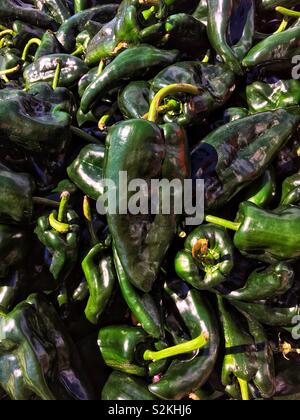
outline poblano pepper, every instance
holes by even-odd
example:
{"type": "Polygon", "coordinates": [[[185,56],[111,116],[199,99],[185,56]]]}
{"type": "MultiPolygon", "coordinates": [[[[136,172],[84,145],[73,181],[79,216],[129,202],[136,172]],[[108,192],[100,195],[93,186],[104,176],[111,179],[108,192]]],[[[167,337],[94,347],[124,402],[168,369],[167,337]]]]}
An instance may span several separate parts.
{"type": "Polygon", "coordinates": [[[234,249],[231,239],[225,230],[212,225],[202,225],[194,230],[188,237],[185,242],[185,249],[177,254],[175,260],[175,269],[177,274],[180,278],[199,290],[208,290],[226,281],[232,270],[234,265],[234,249]]]}
{"type": "MultiPolygon", "coordinates": [[[[28,285],[26,277],[23,269],[18,267],[17,269],[13,271],[11,265],[9,268],[4,266],[4,270],[8,268],[9,274],[2,278],[0,278],[0,313],[6,313],[13,309],[17,303],[21,301],[28,293],[28,285]]],[[[28,253],[24,253],[24,250],[21,250],[22,254],[21,258],[19,262],[16,259],[17,267],[20,263],[24,263],[24,259],[28,253]]],[[[14,263],[11,258],[9,263],[15,264],[14,263]]],[[[24,244],[26,248],[29,243],[24,244]]],[[[4,265],[6,262],[4,259],[4,265]]]]}
{"type": "Polygon", "coordinates": [[[300,172],[297,173],[285,179],[282,185],[282,191],[280,203],[280,206],[295,205],[299,205],[300,203],[300,172]]]}
{"type": "Polygon", "coordinates": [[[277,154],[291,137],[299,125],[299,115],[282,109],[278,110],[257,114],[237,120],[225,125],[214,131],[201,141],[191,153],[192,169],[192,178],[197,179],[204,179],[205,185],[205,209],[216,209],[226,204],[240,191],[262,175],[277,154]]]}
{"type": "Polygon", "coordinates": [[[266,208],[270,204],[274,198],[276,194],[276,190],[277,188],[274,170],[273,168],[269,168],[259,179],[250,185],[243,195],[243,200],[251,202],[260,207],[266,208]]]}
{"type": "MultiPolygon", "coordinates": [[[[44,56],[47,56],[55,54],[59,54],[64,53],[63,48],[57,39],[56,34],[53,32],[48,30],[44,33],[42,37],[39,45],[34,56],[34,61],[42,60],[44,56]]],[[[29,65],[32,67],[30,68],[34,68],[34,63],[33,63],[29,65]]],[[[44,79],[39,79],[42,80],[44,79]]]]}
{"type": "Polygon", "coordinates": [[[130,82],[120,93],[118,97],[118,102],[119,108],[124,116],[129,119],[134,118],[141,118],[148,112],[150,105],[150,84],[144,81],[130,82]]]}
{"type": "Polygon", "coordinates": [[[126,401],[133,400],[137,401],[154,400],[158,399],[154,395],[149,392],[147,387],[147,383],[140,379],[126,374],[118,371],[114,371],[109,377],[102,391],[102,400],[117,401],[115,400],[126,401]]]}
{"type": "Polygon", "coordinates": [[[71,15],[68,5],[67,1],[65,0],[34,0],[34,4],[38,10],[47,14],[53,18],[59,25],[63,24],[71,15]]]}
{"type": "Polygon", "coordinates": [[[23,2],[22,0],[2,0],[0,7],[0,17],[10,19],[18,19],[22,21],[27,22],[33,25],[44,28],[51,28],[55,23],[52,17],[45,13],[41,12],[37,9],[31,4],[27,2],[23,2]]]}

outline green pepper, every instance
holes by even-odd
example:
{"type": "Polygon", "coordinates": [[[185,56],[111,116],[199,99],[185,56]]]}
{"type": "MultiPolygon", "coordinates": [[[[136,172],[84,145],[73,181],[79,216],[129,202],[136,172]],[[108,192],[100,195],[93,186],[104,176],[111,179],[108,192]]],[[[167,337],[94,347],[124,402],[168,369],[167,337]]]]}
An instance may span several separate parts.
{"type": "Polygon", "coordinates": [[[43,56],[33,63],[27,66],[24,71],[23,76],[27,87],[29,87],[33,84],[38,82],[45,81],[52,83],[54,79],[56,68],[57,68],[58,60],[61,60],[61,72],[58,85],[62,87],[70,87],[76,83],[84,73],[86,73],[88,70],[83,61],[76,57],[71,56],[67,54],[52,54],[47,56],[43,56]]]}
{"type": "Polygon", "coordinates": [[[98,243],[92,248],[82,262],[82,267],[89,289],[90,296],[85,311],[86,318],[92,323],[97,325],[99,318],[105,309],[111,297],[116,280],[116,276],[113,259],[108,253],[105,244],[98,243]],[[98,261],[96,264],[96,257],[98,261]]]}
{"type": "Polygon", "coordinates": [[[116,17],[110,22],[104,26],[91,42],[88,47],[85,61],[90,66],[99,64],[100,60],[116,56],[122,46],[135,46],[142,43],[149,43],[160,40],[164,34],[164,26],[158,17],[161,13],[163,9],[162,5],[163,1],[159,0],[153,7],[154,11],[150,13],[150,18],[147,17],[149,13],[149,5],[141,3],[139,0],[123,0],[118,9],[116,17]],[[147,15],[142,14],[145,10],[147,15]]]}
{"type": "Polygon", "coordinates": [[[3,89],[0,92],[0,135],[5,137],[12,142],[27,150],[36,151],[48,150],[46,153],[62,151],[70,138],[70,116],[56,108],[56,105],[47,101],[39,100],[29,93],[17,90],[3,89]]]}
{"type": "Polygon", "coordinates": [[[199,122],[208,113],[213,111],[223,106],[229,98],[234,88],[235,78],[233,73],[224,65],[212,65],[207,63],[195,62],[182,62],[170,66],[161,71],[151,82],[151,98],[161,89],[170,85],[178,83],[185,83],[190,84],[199,88],[199,94],[194,96],[180,93],[170,96],[177,101],[177,109],[164,113],[163,117],[165,122],[175,122],[183,126],[199,122]]]}
{"type": "Polygon", "coordinates": [[[201,141],[191,153],[192,169],[192,178],[204,178],[205,186],[205,209],[215,209],[225,205],[240,191],[262,175],[275,157],[293,134],[299,123],[299,115],[287,111],[283,109],[257,114],[237,120],[225,125],[214,131],[201,141]]]}
{"type": "Polygon", "coordinates": [[[130,82],[119,94],[118,99],[118,105],[120,110],[125,117],[129,119],[132,118],[141,118],[148,112],[150,105],[150,98],[149,100],[150,92],[150,84],[145,81],[130,82]]]}
{"type": "Polygon", "coordinates": [[[300,103],[300,82],[296,80],[280,80],[273,84],[269,84],[261,82],[255,82],[252,84],[247,86],[246,91],[248,107],[251,113],[261,112],[281,108],[286,108],[290,106],[297,105],[300,103]]]}
{"type": "Polygon", "coordinates": [[[145,294],[141,296],[139,293],[129,281],[123,268],[114,246],[114,259],[120,287],[123,297],[134,316],[141,325],[145,332],[151,336],[158,339],[164,335],[164,330],[159,311],[156,304],[151,295],[145,294]]]}
{"type": "Polygon", "coordinates": [[[67,1],[65,0],[34,0],[34,3],[37,9],[49,15],[60,25],[64,23],[71,15],[68,5],[67,1]]]}
{"type": "MultiPolygon", "coordinates": [[[[105,178],[115,182],[117,198],[124,193],[119,175],[120,171],[127,171],[128,183],[133,179],[140,178],[148,182],[152,179],[179,179],[183,181],[189,174],[189,160],[187,150],[187,141],[185,131],[175,124],[170,124],[160,127],[146,120],[139,119],[125,121],[117,124],[110,129],[107,138],[107,147],[105,167],[105,178]]],[[[139,215],[138,220],[135,215],[120,214],[119,202],[117,206],[116,214],[107,214],[108,224],[122,265],[129,281],[140,290],[146,292],[150,291],[157,277],[162,262],[176,231],[177,217],[171,208],[168,215],[162,214],[161,205],[159,205],[158,214],[154,217],[147,214],[139,215]]],[[[130,192],[126,200],[126,206],[134,194],[130,192]]],[[[161,193],[158,193],[158,203],[162,203],[163,198],[161,193]]]]}
{"type": "Polygon", "coordinates": [[[87,88],[83,95],[80,106],[83,112],[86,113],[90,110],[95,101],[103,98],[103,96],[113,89],[121,86],[125,82],[134,78],[145,77],[158,69],[174,62],[178,55],[177,51],[164,51],[148,45],[141,45],[124,51],[109,64],[103,71],[87,88]]]}
{"type": "Polygon", "coordinates": [[[248,326],[248,330],[242,325],[241,314],[237,313],[234,309],[229,309],[222,298],[218,297],[218,305],[224,333],[226,351],[223,363],[222,374],[222,383],[226,387],[226,391],[235,398],[239,398],[240,391],[243,400],[249,400],[249,384],[252,380],[257,387],[262,395],[266,398],[271,397],[275,391],[275,380],[273,356],[264,331],[262,327],[254,320],[249,316],[247,316],[248,326]],[[236,380],[241,388],[238,392],[236,380]]]}
{"type": "Polygon", "coordinates": [[[0,385],[12,400],[26,400],[37,397],[43,400],[68,399],[88,400],[93,398],[89,385],[82,374],[82,370],[76,349],[66,332],[54,309],[43,296],[31,295],[27,300],[16,306],[14,310],[6,315],[2,314],[0,318],[0,385]]]}
{"type": "Polygon", "coordinates": [[[103,176],[103,168],[105,153],[105,148],[103,145],[87,145],[81,150],[78,156],[71,165],[67,168],[68,176],[83,192],[94,200],[97,200],[104,190],[102,182],[103,176]]]}
{"type": "Polygon", "coordinates": [[[272,265],[266,269],[262,270],[258,269],[253,272],[249,277],[244,287],[238,290],[233,291],[228,295],[226,297],[232,300],[236,300],[250,302],[262,300],[282,295],[292,288],[295,275],[291,267],[285,263],[279,263],[275,265],[272,265]]]}
{"type": "Polygon", "coordinates": [[[175,259],[175,269],[178,276],[197,289],[202,290],[210,289],[222,283],[229,277],[234,265],[234,249],[231,239],[225,230],[212,225],[202,225],[194,230],[188,237],[185,242],[184,250],[179,252],[175,259]]]}
{"type": "Polygon", "coordinates": [[[217,321],[213,309],[202,294],[194,289],[190,289],[180,280],[168,281],[165,288],[168,294],[176,306],[189,334],[193,338],[198,336],[202,333],[206,333],[208,337],[208,342],[202,350],[188,354],[184,360],[176,359],[172,361],[170,366],[162,376],[159,381],[149,385],[150,392],[162,399],[180,400],[204,385],[214,369],[218,354],[219,342],[219,334],[217,321]]]}
{"type": "Polygon", "coordinates": [[[208,5],[207,0],[200,0],[198,5],[196,9],[193,14],[193,16],[207,26],[208,9],[208,5]]]}
{"type": "Polygon", "coordinates": [[[21,64],[22,60],[21,59],[21,55],[19,50],[6,47],[0,49],[0,70],[2,71],[10,69],[15,67],[21,64]]]}
{"type": "Polygon", "coordinates": [[[46,56],[54,54],[60,54],[64,51],[62,47],[57,39],[56,34],[49,30],[42,35],[41,42],[36,51],[34,58],[35,61],[41,60],[44,56],[46,56]]]}
{"type": "Polygon", "coordinates": [[[298,40],[300,36],[300,26],[296,26],[288,29],[283,32],[273,34],[260,42],[250,50],[246,57],[244,58],[242,63],[244,67],[251,68],[260,65],[265,65],[279,62],[290,62],[290,66],[293,66],[291,61],[294,56],[299,55],[300,51],[298,40]]]}
{"type": "MultiPolygon", "coordinates": [[[[10,264],[15,264],[15,261],[19,266],[19,263],[24,263],[24,259],[27,254],[23,250],[27,248],[20,249],[17,245],[14,249],[14,253],[16,249],[22,252],[21,258],[18,263],[17,258],[14,262],[12,258],[12,252],[9,259],[8,266],[5,266],[6,262],[4,259],[4,265],[3,270],[7,269],[11,272],[5,276],[7,277],[0,278],[0,313],[4,312],[5,313],[11,310],[20,300],[22,295],[24,297],[24,291],[28,292],[28,288],[26,282],[24,273],[21,268],[14,271],[12,271],[10,264]]],[[[22,244],[23,247],[29,244],[28,242],[22,244]]]]}
{"type": "Polygon", "coordinates": [[[154,400],[158,400],[155,396],[148,391],[147,384],[139,378],[134,377],[118,371],[114,371],[109,377],[102,391],[102,400],[107,400],[112,401],[117,400],[124,401],[128,401],[132,400],[137,401],[154,400]]]}
{"type": "Polygon", "coordinates": [[[0,193],[1,197],[0,206],[0,218],[1,222],[10,223],[27,223],[31,221],[33,214],[33,194],[35,186],[32,178],[28,174],[22,173],[17,173],[10,170],[2,165],[0,165],[0,193]]]}
{"type": "Polygon", "coordinates": [[[240,62],[245,56],[252,46],[255,28],[254,23],[254,1],[252,0],[234,2],[230,0],[210,0],[208,3],[208,23],[207,27],[208,35],[211,44],[215,50],[234,73],[238,74],[242,74],[242,70],[240,62]],[[233,20],[239,21],[238,25],[243,28],[242,33],[238,34],[229,31],[229,26],[233,27],[233,20]],[[227,36],[229,32],[231,36],[231,39],[227,36]]]}
{"type": "Polygon", "coordinates": [[[141,328],[137,328],[125,326],[113,326],[102,328],[99,333],[98,343],[102,356],[107,366],[125,373],[141,376],[145,376],[147,372],[147,362],[144,361],[142,357],[142,350],[148,348],[152,343],[153,339],[146,334],[141,328]]]}
{"type": "Polygon", "coordinates": [[[295,205],[299,205],[300,201],[300,172],[297,173],[285,179],[282,185],[282,191],[280,203],[280,206],[295,205]]]}
{"type": "Polygon", "coordinates": [[[41,243],[45,246],[52,256],[50,271],[56,281],[62,283],[68,276],[74,267],[77,261],[80,235],[79,236],[78,215],[71,209],[64,210],[68,197],[67,193],[63,193],[59,211],[57,216],[57,211],[53,211],[50,216],[42,216],[38,219],[35,233],[41,243]],[[68,223],[62,223],[65,219],[68,223]],[[50,221],[54,219],[54,223],[50,221]],[[56,223],[56,217],[58,218],[56,223]]]}
{"type": "Polygon", "coordinates": [[[72,116],[74,114],[75,104],[75,99],[72,93],[69,89],[65,88],[56,88],[55,90],[46,82],[38,82],[33,85],[28,92],[37,99],[43,101],[50,102],[55,108],[55,112],[59,111],[64,112],[72,116]]]}
{"type": "Polygon", "coordinates": [[[44,28],[48,28],[54,25],[55,23],[52,17],[45,13],[38,10],[28,2],[24,2],[21,0],[1,0],[0,9],[0,17],[8,19],[18,19],[36,26],[44,28]]]}
{"type": "Polygon", "coordinates": [[[13,22],[12,27],[13,30],[16,34],[14,38],[14,42],[16,46],[16,48],[21,48],[23,49],[28,41],[33,38],[38,38],[38,39],[42,38],[43,35],[45,31],[37,26],[31,25],[21,21],[22,20],[17,20],[13,22]]]}
{"type": "Polygon", "coordinates": [[[270,204],[274,198],[276,194],[276,190],[277,188],[274,170],[275,169],[271,168],[266,170],[266,172],[246,190],[243,196],[244,200],[251,202],[260,207],[266,208],[270,204]]]}
{"type": "Polygon", "coordinates": [[[118,6],[114,4],[110,4],[106,5],[101,4],[99,6],[89,9],[78,12],[61,25],[56,35],[58,40],[63,47],[68,53],[72,53],[76,49],[76,44],[75,40],[78,33],[83,31],[87,22],[94,20],[99,21],[104,24],[114,18],[118,6]]]}

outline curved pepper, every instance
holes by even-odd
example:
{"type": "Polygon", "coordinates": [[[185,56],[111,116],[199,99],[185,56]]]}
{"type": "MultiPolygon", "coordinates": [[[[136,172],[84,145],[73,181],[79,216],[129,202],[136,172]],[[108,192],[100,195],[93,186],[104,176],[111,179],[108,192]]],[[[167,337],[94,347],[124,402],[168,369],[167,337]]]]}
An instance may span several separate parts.
{"type": "Polygon", "coordinates": [[[254,0],[248,0],[234,1],[232,0],[210,0],[208,3],[208,23],[207,27],[208,35],[211,44],[216,51],[233,72],[237,74],[242,74],[242,69],[240,63],[252,46],[255,28],[254,23],[254,0]],[[240,33],[235,33],[232,21],[236,20],[236,27],[238,27],[240,33]]]}
{"type": "Polygon", "coordinates": [[[285,179],[282,185],[282,193],[280,202],[280,206],[294,205],[298,205],[300,202],[300,172],[297,173],[285,179]]]}
{"type": "Polygon", "coordinates": [[[47,56],[42,57],[35,62],[27,66],[24,71],[23,75],[25,82],[28,87],[33,84],[38,82],[45,81],[52,83],[54,78],[58,60],[61,60],[61,72],[58,85],[61,87],[70,87],[80,79],[82,75],[86,73],[88,69],[82,60],[76,57],[71,56],[67,54],[52,54],[47,56]]]}
{"type": "Polygon", "coordinates": [[[106,246],[99,243],[92,248],[82,262],[82,268],[88,284],[90,295],[85,311],[86,318],[93,324],[97,324],[100,317],[107,305],[112,294],[116,280],[116,276],[113,259],[110,255],[106,255],[107,251],[106,246]],[[96,257],[97,257],[99,261],[96,265],[96,257]]]}
{"type": "Polygon", "coordinates": [[[68,176],[83,192],[94,200],[96,200],[104,193],[104,188],[102,183],[103,175],[103,169],[105,154],[105,147],[99,144],[100,145],[87,145],[81,150],[78,156],[71,165],[67,168],[68,176]]]}
{"type": "Polygon", "coordinates": [[[144,330],[151,336],[158,339],[164,335],[164,330],[159,311],[151,295],[147,294],[140,296],[139,292],[136,290],[128,280],[114,246],[114,259],[120,287],[123,297],[134,316],[141,325],[144,330]]]}
{"type": "Polygon", "coordinates": [[[252,84],[247,86],[246,91],[248,107],[251,113],[261,112],[281,108],[285,108],[300,104],[300,82],[296,80],[280,80],[273,84],[269,84],[261,82],[255,82],[252,84]]]}
{"type": "Polygon", "coordinates": [[[68,5],[67,0],[34,0],[34,3],[38,10],[47,14],[51,16],[59,25],[66,21],[71,15],[68,5]]]}
{"type": "Polygon", "coordinates": [[[151,97],[161,89],[170,85],[178,83],[185,83],[190,84],[199,88],[199,95],[192,96],[180,93],[172,96],[172,99],[176,99],[178,106],[174,111],[164,113],[164,121],[169,122],[175,122],[181,125],[187,125],[201,121],[205,114],[213,111],[224,105],[229,98],[235,86],[235,78],[233,73],[224,65],[212,65],[207,63],[195,62],[182,62],[170,66],[161,71],[151,82],[151,97]]]}
{"type": "MultiPolygon", "coordinates": [[[[251,202],[260,207],[265,208],[271,203],[275,196],[277,187],[274,170],[271,168],[266,170],[266,171],[261,178],[253,183],[245,192],[244,196],[244,200],[251,202]]],[[[240,217],[238,215],[237,219],[240,217]]]]}
{"type": "Polygon", "coordinates": [[[118,102],[119,108],[123,115],[127,118],[141,118],[148,112],[150,105],[150,98],[149,100],[150,92],[150,84],[144,81],[130,82],[118,95],[118,102]]]}
{"type": "Polygon", "coordinates": [[[117,400],[124,401],[128,401],[132,400],[136,401],[157,400],[157,398],[152,394],[148,390],[146,382],[145,382],[140,379],[133,376],[128,375],[122,372],[114,371],[109,377],[103,388],[102,393],[102,400],[117,401],[117,400]]]}
{"type": "Polygon", "coordinates": [[[51,28],[55,23],[52,17],[43,12],[41,12],[29,3],[21,0],[1,0],[0,9],[0,17],[10,19],[8,18],[18,19],[25,22],[44,28],[51,28]]]}
{"type": "MultiPolygon", "coordinates": [[[[49,30],[43,34],[40,44],[38,47],[34,56],[34,61],[36,61],[40,60],[45,56],[51,55],[54,54],[59,54],[64,53],[63,48],[57,39],[56,34],[49,30]]],[[[31,66],[33,65],[32,63],[31,66]]]]}
{"type": "Polygon", "coordinates": [[[235,290],[225,297],[232,300],[236,300],[249,302],[263,300],[282,295],[292,288],[294,280],[295,274],[291,267],[285,263],[279,263],[264,270],[255,270],[249,277],[243,289],[235,290]]]}
{"type": "Polygon", "coordinates": [[[206,333],[208,337],[208,342],[204,348],[193,353],[182,360],[176,359],[172,361],[170,366],[167,371],[163,374],[159,381],[149,385],[149,390],[159,398],[167,400],[180,400],[206,383],[213,370],[217,360],[219,343],[219,333],[217,323],[213,309],[202,294],[194,289],[189,289],[182,281],[167,282],[166,290],[175,304],[184,323],[189,333],[192,338],[197,337],[202,333],[206,333]]]}
{"type": "Polygon", "coordinates": [[[202,290],[210,289],[226,281],[232,270],[234,265],[234,250],[232,242],[225,229],[216,228],[216,226],[210,225],[202,225],[193,231],[188,237],[185,242],[185,247],[184,251],[180,251],[175,258],[175,268],[177,275],[197,289],[202,290]]]}
{"type": "Polygon", "coordinates": [[[226,205],[237,193],[263,174],[279,151],[293,134],[299,123],[299,116],[281,109],[257,114],[237,120],[225,125],[214,131],[201,141],[191,153],[192,169],[192,177],[196,179],[204,179],[205,185],[205,209],[214,209],[226,205]]]}
{"type": "Polygon", "coordinates": [[[99,100],[111,90],[118,87],[123,83],[134,78],[145,77],[156,71],[162,67],[166,66],[174,62],[178,55],[178,51],[167,51],[158,49],[148,45],[139,45],[141,46],[131,48],[123,52],[114,59],[112,63],[107,66],[103,71],[87,88],[82,98],[80,107],[84,113],[87,113],[92,107],[96,100],[99,100]]]}

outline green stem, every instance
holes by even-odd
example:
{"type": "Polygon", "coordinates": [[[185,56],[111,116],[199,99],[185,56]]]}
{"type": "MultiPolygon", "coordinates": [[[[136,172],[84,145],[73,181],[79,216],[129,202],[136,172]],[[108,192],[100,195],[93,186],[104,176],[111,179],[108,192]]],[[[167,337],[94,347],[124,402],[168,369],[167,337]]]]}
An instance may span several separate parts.
{"type": "Polygon", "coordinates": [[[84,49],[83,46],[80,45],[71,55],[74,56],[78,56],[84,53],[84,49]]]}
{"type": "Polygon", "coordinates": [[[99,141],[94,137],[90,135],[84,131],[76,127],[72,126],[70,128],[72,133],[76,136],[89,143],[95,144],[99,144],[99,141]]]}
{"type": "Polygon", "coordinates": [[[60,204],[61,203],[53,200],[52,200],[40,197],[33,197],[33,200],[34,204],[39,205],[43,205],[49,207],[54,207],[59,208],[60,204]]]}
{"type": "Polygon", "coordinates": [[[107,127],[107,124],[110,119],[114,114],[116,110],[118,105],[117,103],[118,102],[114,103],[108,112],[100,118],[98,125],[98,127],[100,131],[104,131],[107,127]]]}
{"type": "Polygon", "coordinates": [[[56,90],[58,86],[61,72],[62,68],[62,61],[61,59],[57,59],[56,62],[56,68],[54,77],[52,85],[53,90],[56,90]]]}
{"type": "Polygon", "coordinates": [[[193,340],[185,342],[175,346],[159,351],[153,351],[147,350],[144,354],[144,360],[151,361],[156,361],[192,352],[200,349],[204,347],[208,342],[208,334],[203,332],[200,336],[193,340]]]}
{"type": "Polygon", "coordinates": [[[156,10],[155,6],[152,6],[152,7],[143,11],[142,14],[145,21],[148,21],[153,15],[156,10]]]}
{"type": "Polygon", "coordinates": [[[249,395],[249,391],[248,382],[239,378],[237,378],[239,383],[240,389],[241,390],[242,400],[247,401],[249,401],[250,400],[249,395]]]}
{"type": "MultiPolygon", "coordinates": [[[[180,104],[174,99],[170,99],[165,105],[161,105],[158,109],[158,113],[160,114],[167,113],[171,111],[175,111],[179,108],[180,104]]],[[[149,113],[146,113],[143,117],[143,119],[148,119],[149,115],[149,113]]]]}
{"type": "Polygon", "coordinates": [[[20,70],[20,66],[18,63],[18,65],[12,68],[0,71],[0,77],[3,76],[4,76],[18,72],[20,70]]]}
{"type": "Polygon", "coordinates": [[[70,198],[70,194],[68,191],[64,191],[61,195],[61,199],[58,212],[58,219],[57,217],[58,222],[63,222],[64,220],[67,208],[70,198]]]}
{"type": "Polygon", "coordinates": [[[274,32],[274,34],[283,32],[287,27],[289,22],[289,21],[288,17],[284,17],[281,23],[281,24],[277,30],[277,31],[274,32]]]}
{"type": "Polygon", "coordinates": [[[10,35],[14,37],[16,34],[16,32],[10,29],[6,29],[0,32],[0,38],[1,38],[7,35],[10,35]]]}
{"type": "Polygon", "coordinates": [[[95,246],[99,241],[96,234],[92,221],[92,216],[89,198],[86,196],[84,197],[83,206],[83,210],[84,216],[87,222],[87,224],[91,239],[91,242],[92,246],[95,246]]]}
{"type": "Polygon", "coordinates": [[[52,212],[49,217],[49,223],[52,228],[58,232],[63,234],[71,231],[71,225],[69,224],[59,222],[56,218],[56,212],[52,212]]]}
{"type": "Polygon", "coordinates": [[[214,216],[209,215],[205,216],[205,222],[211,223],[215,225],[227,228],[231,230],[238,231],[241,225],[242,224],[237,222],[233,222],[214,216]]]}
{"type": "Polygon", "coordinates": [[[179,93],[185,93],[193,95],[199,95],[203,90],[203,89],[190,84],[183,84],[172,84],[166,87],[161,89],[155,96],[150,106],[149,115],[148,120],[155,123],[157,122],[159,112],[159,108],[161,105],[161,103],[167,96],[172,95],[179,93]]]}
{"type": "Polygon", "coordinates": [[[25,61],[29,50],[32,45],[37,45],[39,47],[41,44],[41,40],[38,38],[33,38],[29,40],[24,49],[22,55],[22,60],[25,61]]]}
{"type": "Polygon", "coordinates": [[[295,10],[286,9],[288,8],[278,6],[278,7],[275,8],[276,11],[281,14],[285,16],[291,17],[298,18],[300,17],[300,12],[294,11],[295,10]]]}
{"type": "Polygon", "coordinates": [[[202,63],[208,63],[210,58],[210,50],[208,50],[205,56],[202,61],[202,63]]]}
{"type": "Polygon", "coordinates": [[[104,69],[105,65],[105,61],[103,60],[101,60],[98,67],[97,76],[100,76],[102,73],[104,69]]]}
{"type": "Polygon", "coordinates": [[[0,24],[0,30],[3,31],[8,29],[10,29],[4,26],[4,25],[0,24]]]}

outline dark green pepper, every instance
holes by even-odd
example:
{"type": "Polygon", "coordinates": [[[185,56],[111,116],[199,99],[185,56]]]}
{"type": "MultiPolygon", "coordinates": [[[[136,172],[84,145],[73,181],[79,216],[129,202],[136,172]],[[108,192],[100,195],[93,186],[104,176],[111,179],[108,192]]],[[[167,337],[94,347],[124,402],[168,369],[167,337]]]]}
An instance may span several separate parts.
{"type": "Polygon", "coordinates": [[[82,267],[89,289],[90,296],[85,311],[86,318],[92,323],[97,325],[99,318],[105,309],[112,295],[116,280],[116,274],[114,266],[113,257],[107,253],[107,245],[99,243],[92,248],[82,262],[82,267]],[[98,261],[96,264],[96,257],[98,261]]]}
{"type": "Polygon", "coordinates": [[[16,48],[20,48],[23,49],[28,41],[33,38],[38,38],[38,39],[42,38],[43,35],[45,31],[42,29],[36,26],[31,25],[21,21],[22,20],[17,20],[13,22],[12,27],[13,30],[16,34],[14,38],[14,42],[16,46],[16,48]]]}
{"type": "Polygon", "coordinates": [[[105,147],[99,144],[100,145],[87,145],[81,150],[78,156],[71,165],[67,168],[68,176],[83,192],[94,200],[96,200],[104,193],[104,188],[102,183],[103,175],[103,167],[105,155],[105,147]]]}
{"type": "Polygon", "coordinates": [[[8,18],[16,19],[44,28],[48,28],[54,25],[55,23],[52,17],[43,12],[41,12],[29,3],[21,0],[1,0],[0,9],[0,17],[10,19],[8,18]]]}
{"type": "Polygon", "coordinates": [[[25,246],[23,249],[15,247],[14,253],[16,249],[23,253],[19,262],[17,260],[13,261],[10,256],[9,266],[5,266],[6,262],[4,259],[4,265],[3,270],[7,269],[11,272],[7,276],[0,279],[0,313],[3,312],[7,313],[8,311],[12,310],[17,303],[24,297],[24,292],[28,295],[28,286],[25,275],[21,268],[15,271],[11,271],[10,264],[14,264],[16,262],[18,266],[20,263],[24,263],[24,259],[28,253],[23,252],[28,243],[28,242],[21,245],[25,246]]]}
{"type": "Polygon", "coordinates": [[[280,206],[295,205],[299,205],[300,201],[300,172],[297,173],[285,179],[282,185],[282,193],[280,202],[280,206]]]}
{"type": "Polygon", "coordinates": [[[153,298],[148,294],[140,295],[140,294],[129,281],[123,268],[115,248],[114,249],[114,253],[115,265],[122,295],[128,306],[131,311],[144,330],[151,336],[158,339],[164,335],[164,330],[159,311],[153,298]]]}
{"type": "Polygon", "coordinates": [[[41,57],[35,62],[27,66],[24,71],[23,76],[27,87],[29,87],[33,84],[38,82],[45,81],[52,83],[54,78],[59,59],[61,62],[61,71],[58,86],[63,87],[70,87],[75,84],[88,69],[82,60],[76,57],[71,56],[67,54],[53,54],[41,57]]]}
{"type": "Polygon", "coordinates": [[[266,170],[262,177],[256,181],[247,189],[243,195],[243,200],[251,202],[260,207],[265,208],[271,203],[275,196],[277,187],[276,182],[274,170],[275,169],[271,168],[266,170]]]}
{"type": "Polygon", "coordinates": [[[295,275],[291,267],[285,263],[279,263],[275,265],[272,265],[266,269],[262,270],[257,269],[250,275],[244,287],[238,290],[233,291],[228,295],[226,297],[232,300],[239,300],[249,302],[263,300],[277,296],[283,295],[287,291],[292,288],[295,275]]]}
{"type": "Polygon", "coordinates": [[[208,342],[204,348],[195,352],[188,354],[184,360],[176,359],[172,361],[170,366],[167,370],[161,377],[159,381],[149,385],[149,390],[159,398],[166,400],[180,400],[204,385],[214,369],[218,354],[219,342],[219,334],[217,321],[213,309],[202,294],[194,289],[190,289],[180,280],[167,282],[166,287],[166,291],[176,306],[183,321],[191,337],[194,338],[198,336],[202,333],[206,333],[208,337],[208,342]]]}
{"type": "Polygon", "coordinates": [[[148,45],[140,45],[126,50],[116,57],[103,71],[87,88],[82,98],[80,107],[84,113],[88,112],[96,101],[101,99],[111,90],[118,87],[134,78],[145,77],[165,66],[169,65],[175,61],[178,55],[178,51],[167,51],[158,49],[148,45]]]}
{"type": "Polygon", "coordinates": [[[47,14],[53,18],[59,25],[63,24],[71,15],[68,5],[67,1],[65,0],[34,0],[34,3],[38,10],[47,14]]]}
{"type": "Polygon", "coordinates": [[[175,261],[175,269],[178,276],[197,289],[202,290],[210,289],[226,281],[232,270],[234,265],[234,250],[232,241],[225,229],[218,228],[212,225],[202,225],[194,230],[188,237],[185,242],[185,249],[177,254],[175,261]]]}
{"type": "Polygon", "coordinates": [[[237,120],[225,125],[214,131],[201,141],[191,153],[192,167],[192,178],[204,179],[205,185],[205,209],[215,209],[225,205],[240,191],[262,175],[278,153],[297,129],[299,122],[299,115],[281,109],[257,114],[237,120]]]}
{"type": "Polygon", "coordinates": [[[254,0],[242,0],[238,1],[226,0],[210,0],[208,3],[208,23],[207,27],[208,35],[211,44],[215,50],[234,73],[238,74],[242,74],[242,70],[240,62],[245,56],[252,46],[255,28],[254,23],[254,0]],[[229,27],[234,28],[233,23],[236,19],[236,23],[237,31],[229,30],[229,27]]]}
{"type": "Polygon", "coordinates": [[[122,372],[114,371],[109,377],[102,391],[102,400],[116,401],[117,400],[124,401],[128,401],[132,400],[137,401],[154,400],[158,399],[148,391],[147,384],[140,379],[133,376],[128,375],[122,372]]]}
{"type": "Polygon", "coordinates": [[[246,91],[248,107],[251,113],[261,112],[281,108],[285,108],[300,104],[300,82],[296,80],[280,80],[273,84],[269,84],[261,82],[255,82],[252,84],[247,86],[246,91]]]}
{"type": "Polygon", "coordinates": [[[224,65],[212,65],[207,63],[195,62],[182,62],[170,66],[160,72],[151,82],[151,98],[161,89],[170,85],[183,83],[190,84],[199,88],[199,94],[194,96],[180,93],[176,95],[171,95],[171,99],[176,99],[177,103],[177,109],[164,113],[164,122],[176,122],[181,125],[188,125],[200,121],[206,114],[219,108],[225,104],[234,89],[235,78],[233,73],[224,65]]]}
{"type": "Polygon", "coordinates": [[[21,64],[22,60],[21,59],[21,55],[19,50],[6,47],[0,49],[0,70],[2,71],[11,69],[21,64]]]}
{"type": "Polygon", "coordinates": [[[118,100],[119,109],[126,118],[141,118],[149,111],[150,103],[150,83],[143,81],[138,81],[136,82],[131,82],[119,93],[118,100]]]}
{"type": "Polygon", "coordinates": [[[64,52],[62,47],[58,40],[57,39],[56,34],[49,30],[47,30],[43,35],[41,39],[41,42],[36,51],[34,58],[35,61],[40,60],[45,56],[51,55],[54,54],[60,54],[64,52]]]}

